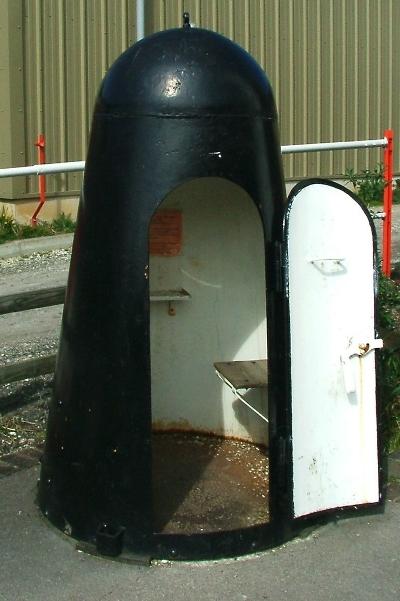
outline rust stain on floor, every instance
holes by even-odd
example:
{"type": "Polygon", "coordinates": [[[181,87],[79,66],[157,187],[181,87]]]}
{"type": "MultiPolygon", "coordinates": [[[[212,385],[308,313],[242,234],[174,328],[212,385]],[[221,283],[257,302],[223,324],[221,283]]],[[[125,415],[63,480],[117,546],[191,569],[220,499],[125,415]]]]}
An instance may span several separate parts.
{"type": "Polygon", "coordinates": [[[215,437],[181,433],[153,433],[153,504],[155,532],[187,534],[229,530],[243,528],[268,522],[268,489],[269,485],[268,468],[268,454],[265,448],[246,442],[215,437]]]}

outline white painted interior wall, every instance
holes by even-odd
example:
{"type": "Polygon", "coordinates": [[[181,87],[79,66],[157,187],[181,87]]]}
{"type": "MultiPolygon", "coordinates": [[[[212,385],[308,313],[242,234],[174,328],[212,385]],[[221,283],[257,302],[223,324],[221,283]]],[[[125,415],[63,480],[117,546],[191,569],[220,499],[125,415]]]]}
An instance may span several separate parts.
{"type": "MultiPolygon", "coordinates": [[[[266,444],[268,439],[267,425],[233,395],[215,374],[213,363],[219,361],[266,359],[265,256],[261,219],[251,198],[240,188],[231,182],[218,178],[204,178],[188,182],[169,194],[159,208],[181,210],[183,217],[183,243],[181,255],[174,257],[150,257],[150,291],[183,288],[191,294],[189,302],[175,302],[176,316],[169,316],[167,303],[151,302],[152,411],[154,428],[204,431],[266,444]]],[[[263,414],[267,413],[266,392],[251,391],[248,398],[263,414]]]]}

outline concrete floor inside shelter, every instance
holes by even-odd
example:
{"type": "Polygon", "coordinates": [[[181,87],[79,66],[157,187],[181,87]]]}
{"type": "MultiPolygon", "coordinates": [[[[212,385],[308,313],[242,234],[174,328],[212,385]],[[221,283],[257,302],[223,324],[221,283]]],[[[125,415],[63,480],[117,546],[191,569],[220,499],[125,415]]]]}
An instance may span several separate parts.
{"type": "Polygon", "coordinates": [[[268,457],[266,449],[247,442],[202,435],[177,433],[155,433],[153,437],[153,491],[155,528],[157,532],[191,534],[239,529],[268,522],[268,457]]]}

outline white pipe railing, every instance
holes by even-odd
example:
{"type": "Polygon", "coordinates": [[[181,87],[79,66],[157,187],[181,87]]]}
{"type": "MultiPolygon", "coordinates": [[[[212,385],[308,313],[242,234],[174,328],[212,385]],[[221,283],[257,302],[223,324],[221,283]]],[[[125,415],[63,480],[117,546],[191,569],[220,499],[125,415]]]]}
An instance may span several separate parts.
{"type": "Polygon", "coordinates": [[[145,34],[145,0],[136,0],[136,41],[139,41],[144,38],[145,34]]]}
{"type": "Polygon", "coordinates": [[[81,171],[85,170],[85,161],[77,161],[73,162],[51,163],[33,165],[29,166],[8,168],[0,169],[0,178],[5,177],[24,176],[33,175],[50,174],[81,171]]]}
{"type": "Polygon", "coordinates": [[[318,143],[312,144],[292,145],[282,146],[281,149],[282,154],[308,152],[313,152],[333,150],[360,149],[361,148],[386,147],[389,141],[385,138],[381,138],[383,139],[371,140],[350,141],[344,142],[338,142],[318,143]]]}
{"type": "MultiPolygon", "coordinates": [[[[387,137],[382,139],[357,141],[339,142],[293,145],[282,146],[281,149],[282,154],[336,150],[341,150],[363,148],[386,147],[388,143],[387,137]]],[[[51,163],[21,167],[8,168],[0,169],[0,178],[7,177],[49,174],[84,171],[85,167],[85,161],[74,161],[76,162],[51,163]]]]}

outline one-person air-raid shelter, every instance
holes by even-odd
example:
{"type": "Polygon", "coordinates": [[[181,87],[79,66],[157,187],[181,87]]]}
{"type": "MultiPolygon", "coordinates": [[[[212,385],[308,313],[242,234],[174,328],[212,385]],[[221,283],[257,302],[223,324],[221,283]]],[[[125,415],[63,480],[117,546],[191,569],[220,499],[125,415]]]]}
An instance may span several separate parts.
{"type": "Polygon", "coordinates": [[[286,202],[276,110],[271,86],[261,68],[242,48],[217,33],[190,27],[186,19],[186,27],[154,34],[132,46],[114,63],[102,82],[95,108],[68,283],[50,415],[39,486],[39,507],[54,525],[102,553],[134,552],[154,557],[213,557],[251,551],[275,544],[290,536],[308,517],[333,508],[377,504],[379,496],[374,354],[377,345],[374,320],[375,244],[370,218],[351,194],[335,184],[314,180],[297,187],[286,202]]]}

